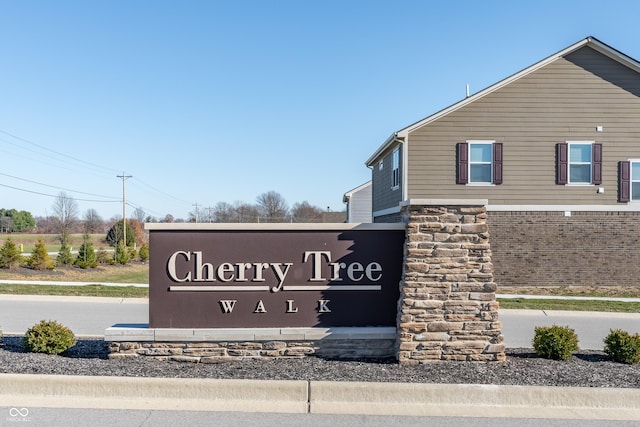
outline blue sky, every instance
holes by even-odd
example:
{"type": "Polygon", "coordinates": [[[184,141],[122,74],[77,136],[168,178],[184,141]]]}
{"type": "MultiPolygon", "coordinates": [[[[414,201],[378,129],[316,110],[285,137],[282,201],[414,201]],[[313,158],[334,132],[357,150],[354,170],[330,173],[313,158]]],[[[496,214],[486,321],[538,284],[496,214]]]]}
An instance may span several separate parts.
{"type": "Polygon", "coordinates": [[[336,211],[345,209],[341,195],[371,178],[364,162],[393,132],[464,98],[467,83],[474,93],[590,35],[632,57],[640,59],[640,3],[633,1],[332,1],[119,1],[18,1],[0,0],[0,208],[27,210],[35,216],[48,215],[60,190],[76,199],[81,214],[94,207],[106,219],[122,214],[122,181],[117,175],[132,175],[126,182],[127,214],[138,206],[154,217],[187,218],[189,212],[221,202],[255,202],[257,195],[272,190],[281,193],[290,205],[303,201],[336,211]]]}

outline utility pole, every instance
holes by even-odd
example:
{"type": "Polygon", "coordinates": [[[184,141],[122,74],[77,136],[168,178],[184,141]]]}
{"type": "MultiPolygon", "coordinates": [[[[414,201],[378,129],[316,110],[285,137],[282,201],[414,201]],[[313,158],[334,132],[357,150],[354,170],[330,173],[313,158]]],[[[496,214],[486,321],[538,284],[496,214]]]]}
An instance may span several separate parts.
{"type": "Polygon", "coordinates": [[[195,223],[198,223],[198,206],[199,206],[197,202],[191,206],[195,206],[195,223]]]}
{"type": "Polygon", "coordinates": [[[133,176],[127,175],[126,176],[124,171],[122,175],[118,175],[117,177],[122,179],[123,187],[123,231],[124,249],[126,250],[127,246],[126,231],[126,191],[125,182],[127,178],[131,178],[133,176]]]}

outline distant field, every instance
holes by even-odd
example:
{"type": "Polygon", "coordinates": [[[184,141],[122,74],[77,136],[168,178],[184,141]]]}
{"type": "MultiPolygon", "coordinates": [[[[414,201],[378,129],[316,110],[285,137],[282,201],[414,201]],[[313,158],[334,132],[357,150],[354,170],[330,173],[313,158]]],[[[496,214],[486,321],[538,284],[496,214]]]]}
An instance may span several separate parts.
{"type": "MultiPolygon", "coordinates": [[[[0,234],[0,246],[4,244],[8,238],[11,238],[15,244],[19,246],[22,244],[24,252],[29,253],[33,251],[35,244],[40,237],[42,238],[48,251],[53,252],[57,251],[60,247],[57,235],[53,234],[11,233],[7,234],[0,234]]],[[[106,233],[100,233],[98,234],[90,234],[94,248],[96,250],[100,248],[108,249],[111,248],[105,241],[106,233]]],[[[72,234],[70,245],[76,250],[83,242],[83,234],[72,234]]]]}
{"type": "Polygon", "coordinates": [[[125,265],[101,265],[93,269],[91,268],[83,269],[75,267],[69,267],[57,268],[53,270],[39,271],[33,270],[26,268],[19,268],[14,270],[0,269],[0,280],[49,281],[55,281],[109,283],[125,283],[148,284],[148,264],[144,264],[137,262],[133,262],[125,265]]]}

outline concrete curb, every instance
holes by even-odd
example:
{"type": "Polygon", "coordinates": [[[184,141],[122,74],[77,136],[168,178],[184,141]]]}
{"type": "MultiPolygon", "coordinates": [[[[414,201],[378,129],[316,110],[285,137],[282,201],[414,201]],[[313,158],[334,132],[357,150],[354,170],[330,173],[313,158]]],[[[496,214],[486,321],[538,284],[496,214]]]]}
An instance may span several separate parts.
{"type": "Polygon", "coordinates": [[[413,416],[434,416],[555,418],[605,420],[640,420],[640,389],[625,389],[475,385],[303,381],[282,381],[148,378],[7,374],[0,374],[0,399],[4,406],[35,407],[167,410],[225,411],[335,414],[355,414],[413,416]]]}
{"type": "Polygon", "coordinates": [[[640,420],[640,389],[609,389],[597,388],[479,385],[371,383],[348,383],[312,382],[310,389],[310,412],[320,413],[425,416],[501,417],[508,418],[550,418],[620,420],[640,420]]]}
{"type": "Polygon", "coordinates": [[[229,411],[295,413],[308,413],[308,381],[273,381],[206,379],[106,377],[51,375],[0,374],[0,400],[4,406],[37,407],[118,409],[167,410],[229,411]]]}

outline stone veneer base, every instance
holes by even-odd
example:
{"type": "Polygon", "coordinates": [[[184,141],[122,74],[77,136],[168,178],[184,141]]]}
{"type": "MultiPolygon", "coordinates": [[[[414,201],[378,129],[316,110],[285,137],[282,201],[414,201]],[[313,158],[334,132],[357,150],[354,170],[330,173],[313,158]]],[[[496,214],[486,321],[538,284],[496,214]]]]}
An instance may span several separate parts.
{"type": "Polygon", "coordinates": [[[109,342],[109,358],[148,357],[189,362],[216,363],[246,359],[299,358],[310,356],[347,359],[380,358],[396,358],[396,327],[351,327],[317,328],[203,329],[149,328],[145,325],[116,325],[105,330],[104,340],[109,342]]]}

